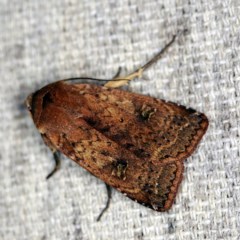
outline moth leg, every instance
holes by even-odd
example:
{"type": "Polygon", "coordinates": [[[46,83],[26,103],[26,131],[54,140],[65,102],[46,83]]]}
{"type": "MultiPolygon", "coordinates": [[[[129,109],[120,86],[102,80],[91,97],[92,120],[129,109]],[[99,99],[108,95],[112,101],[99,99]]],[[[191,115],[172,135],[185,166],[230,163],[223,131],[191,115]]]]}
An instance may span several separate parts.
{"type": "Polygon", "coordinates": [[[105,185],[107,190],[107,194],[108,198],[106,204],[106,205],[102,210],[98,217],[97,216],[97,221],[101,221],[100,220],[103,215],[105,211],[106,212],[109,207],[111,198],[112,196],[112,190],[110,186],[106,184],[105,185]]]}
{"type": "Polygon", "coordinates": [[[117,72],[114,76],[113,79],[115,79],[119,77],[122,69],[123,68],[119,67],[117,72]]]}
{"type": "Polygon", "coordinates": [[[48,179],[60,169],[61,165],[61,161],[59,156],[59,152],[58,151],[55,151],[54,150],[53,155],[55,162],[55,166],[53,170],[47,175],[46,179],[48,179]]]}
{"type": "Polygon", "coordinates": [[[170,41],[170,42],[167,43],[164,48],[145,64],[133,72],[126,76],[122,77],[117,77],[113,78],[113,81],[110,81],[105,84],[105,87],[114,88],[120,87],[127,84],[130,81],[136,78],[141,78],[144,71],[158,61],[168,49],[174,42],[177,36],[178,35],[174,35],[170,41]],[[115,81],[118,79],[119,79],[119,81],[115,81]]]}

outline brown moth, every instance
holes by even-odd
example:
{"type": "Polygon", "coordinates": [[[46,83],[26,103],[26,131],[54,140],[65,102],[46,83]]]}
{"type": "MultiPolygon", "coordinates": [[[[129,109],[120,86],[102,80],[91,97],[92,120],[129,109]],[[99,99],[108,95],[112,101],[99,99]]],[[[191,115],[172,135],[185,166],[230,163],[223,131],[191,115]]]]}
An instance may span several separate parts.
{"type": "MultiPolygon", "coordinates": [[[[157,211],[165,211],[170,208],[174,200],[180,183],[182,179],[184,166],[183,161],[192,154],[208,127],[208,121],[205,115],[194,110],[174,103],[118,89],[114,89],[141,75],[143,71],[159,59],[162,54],[174,42],[175,36],[168,45],[150,61],[141,68],[124,78],[117,77],[103,86],[60,81],[48,85],[29,96],[27,100],[27,105],[36,126],[46,143],[54,153],[58,150],[94,175],[134,200],[157,211]]],[[[57,166],[50,175],[57,170],[57,166]]]]}

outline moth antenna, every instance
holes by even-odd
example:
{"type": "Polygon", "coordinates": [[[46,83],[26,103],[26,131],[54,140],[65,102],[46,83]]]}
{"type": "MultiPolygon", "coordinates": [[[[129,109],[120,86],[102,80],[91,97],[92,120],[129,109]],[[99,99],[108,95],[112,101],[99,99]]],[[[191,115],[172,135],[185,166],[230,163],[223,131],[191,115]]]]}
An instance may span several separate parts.
{"type": "Polygon", "coordinates": [[[172,38],[162,50],[158,53],[151,59],[145,64],[133,72],[128,75],[124,77],[119,77],[121,71],[121,67],[120,66],[115,76],[111,79],[105,79],[89,77],[81,77],[71,78],[60,80],[63,81],[67,81],[86,80],[103,81],[107,81],[107,82],[104,86],[111,88],[115,88],[120,87],[127,84],[130,81],[136,78],[140,78],[142,77],[142,73],[150,67],[160,59],[174,42],[177,37],[183,33],[184,33],[188,30],[185,30],[181,31],[172,37],[172,38]]]}
{"type": "Polygon", "coordinates": [[[114,76],[114,79],[103,79],[99,78],[87,77],[76,77],[72,78],[69,78],[61,80],[58,81],[67,81],[65,82],[70,81],[85,80],[101,81],[106,81],[104,82],[109,81],[116,81],[123,80],[128,81],[128,79],[124,78],[116,78],[116,80],[114,76]]]}
{"type": "MultiPolygon", "coordinates": [[[[98,78],[86,77],[81,77],[71,78],[60,80],[61,81],[67,81],[82,80],[88,80],[103,81],[119,81],[119,79],[115,79],[119,77],[120,73],[122,68],[120,67],[119,67],[117,72],[112,79],[102,79],[98,78]]],[[[120,79],[123,80],[127,80],[125,79],[120,79]]]]}
{"type": "Polygon", "coordinates": [[[53,152],[53,156],[55,161],[55,166],[53,170],[47,175],[46,179],[49,179],[51,177],[60,169],[61,165],[61,161],[59,156],[59,152],[58,151],[54,151],[56,152],[53,152]]]}
{"type": "Polygon", "coordinates": [[[111,88],[115,88],[120,87],[127,84],[130,81],[136,78],[141,78],[144,71],[150,67],[160,59],[174,42],[176,38],[177,37],[183,33],[187,31],[188,30],[185,30],[181,31],[172,37],[172,38],[160,52],[159,52],[151,59],[145,64],[133,72],[128,75],[124,77],[124,80],[118,77],[113,79],[104,85],[107,87],[111,88]],[[117,82],[116,83],[116,78],[119,81],[117,82]]]}
{"type": "Polygon", "coordinates": [[[112,190],[110,186],[106,184],[105,184],[107,191],[108,198],[106,204],[106,205],[102,210],[98,217],[97,216],[97,221],[101,221],[100,220],[103,215],[107,210],[109,208],[112,195],[112,190]]]}

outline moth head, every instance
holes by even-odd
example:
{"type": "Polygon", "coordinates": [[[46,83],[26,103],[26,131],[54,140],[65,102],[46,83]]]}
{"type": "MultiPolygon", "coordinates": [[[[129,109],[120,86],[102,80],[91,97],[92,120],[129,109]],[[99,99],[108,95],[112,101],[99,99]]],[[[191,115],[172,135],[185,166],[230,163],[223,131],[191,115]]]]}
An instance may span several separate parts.
{"type": "Polygon", "coordinates": [[[32,94],[29,95],[26,100],[25,103],[29,111],[36,126],[38,127],[38,124],[42,113],[44,108],[51,100],[51,90],[53,86],[53,84],[51,84],[46,86],[32,94]]]}
{"type": "Polygon", "coordinates": [[[25,101],[26,106],[35,124],[36,125],[37,125],[40,114],[41,110],[42,112],[41,106],[39,109],[40,104],[39,104],[41,100],[41,98],[39,98],[39,94],[38,92],[40,91],[38,91],[34,93],[29,95],[25,101]]]}

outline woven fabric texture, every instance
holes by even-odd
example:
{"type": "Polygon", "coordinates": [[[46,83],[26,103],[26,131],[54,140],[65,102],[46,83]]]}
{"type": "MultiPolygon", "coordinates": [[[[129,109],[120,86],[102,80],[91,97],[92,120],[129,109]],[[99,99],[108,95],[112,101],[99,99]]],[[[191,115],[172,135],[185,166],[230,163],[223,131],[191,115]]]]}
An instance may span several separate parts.
{"type": "Polygon", "coordinates": [[[166,0],[124,0],[80,1],[74,0],[58,1],[0,0],[0,164],[0,239],[9,240],[17,239],[26,240],[80,239],[87,240],[130,239],[154,240],[223,239],[240,239],[240,108],[240,0],[166,0]],[[114,75],[120,65],[124,75],[145,63],[167,43],[175,33],[187,28],[187,33],[179,37],[162,59],[144,74],[143,78],[130,83],[128,90],[179,103],[203,112],[208,116],[210,123],[209,129],[194,154],[185,161],[184,178],[173,206],[169,212],[160,213],[144,207],[114,191],[110,208],[99,223],[96,218],[105,204],[107,196],[104,184],[72,161],[63,157],[61,170],[52,178],[46,182],[45,178],[53,166],[52,154],[43,142],[27,112],[24,101],[28,94],[51,82],[61,79],[78,76],[87,76],[109,78],[114,75]]]}

